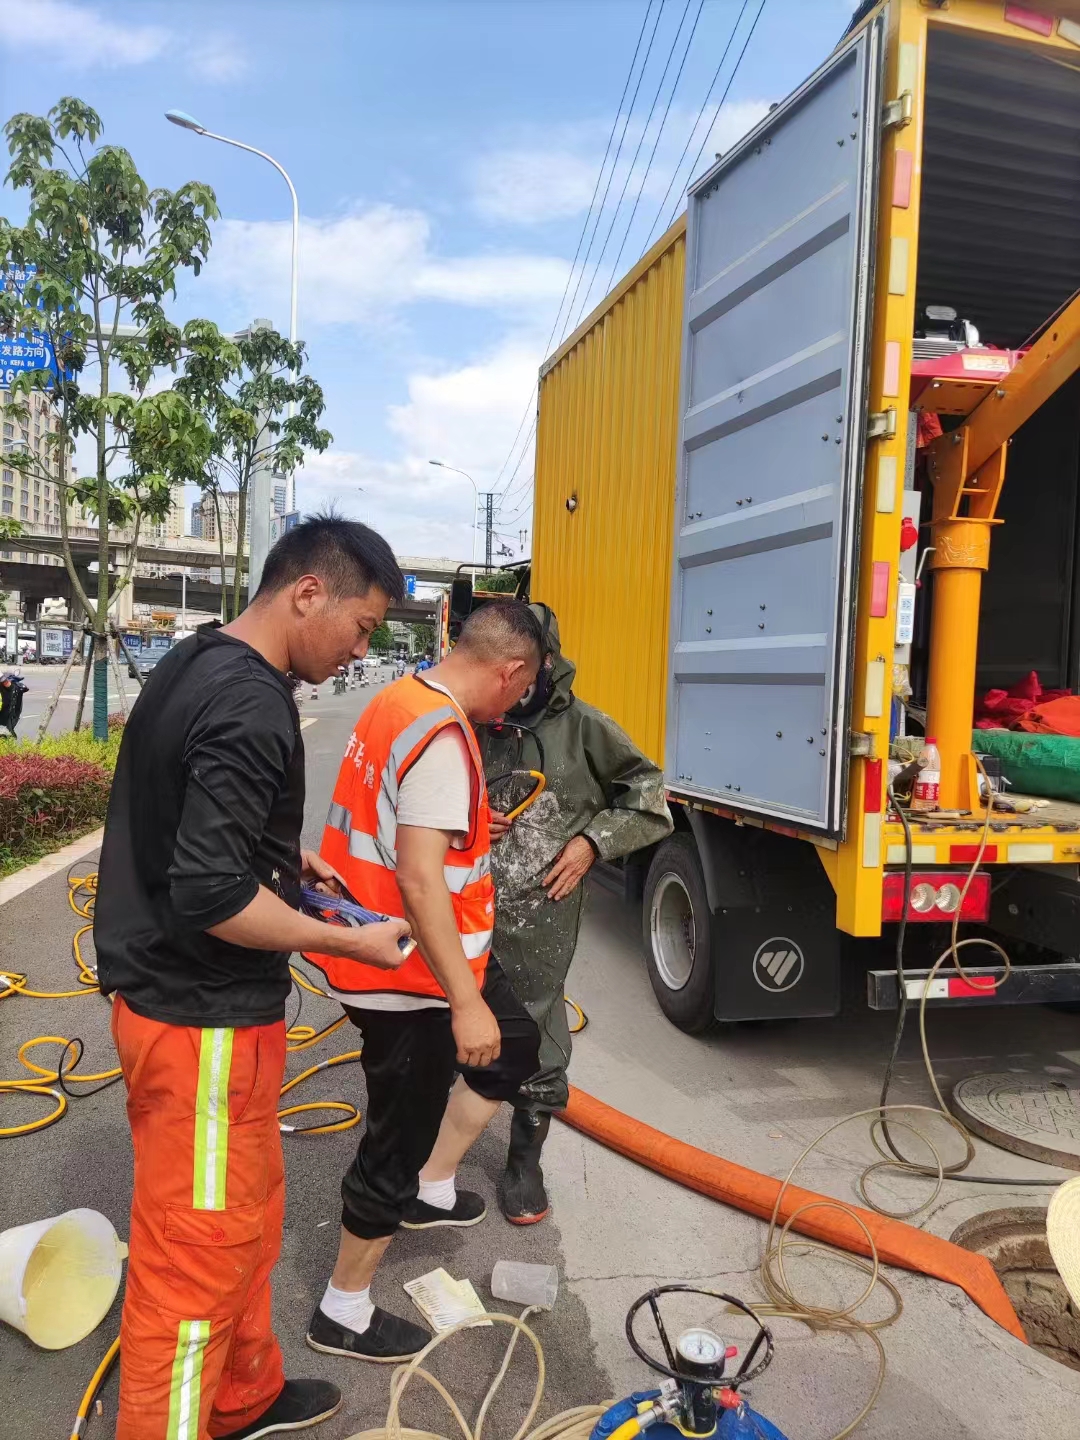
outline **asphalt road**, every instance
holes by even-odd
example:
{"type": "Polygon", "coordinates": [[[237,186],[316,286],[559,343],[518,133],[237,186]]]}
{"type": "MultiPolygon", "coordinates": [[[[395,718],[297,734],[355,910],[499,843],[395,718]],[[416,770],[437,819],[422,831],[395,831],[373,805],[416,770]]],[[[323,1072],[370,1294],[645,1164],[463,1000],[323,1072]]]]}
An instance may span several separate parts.
{"type": "MultiPolygon", "coordinates": [[[[32,664],[19,667],[29,688],[24,698],[23,709],[17,731],[19,739],[36,739],[41,720],[63,675],[63,666],[32,664]]],[[[77,662],[70,672],[50,723],[49,734],[56,734],[72,727],[81,683],[81,665],[77,662]]],[[[128,678],[125,665],[121,670],[124,683],[123,702],[111,667],[109,675],[108,706],[110,714],[119,710],[125,705],[129,709],[139,693],[138,681],[128,678]]],[[[83,722],[89,724],[92,717],[92,696],[88,694],[83,722]]]]}
{"type": "MultiPolygon", "coordinates": [[[[546,1156],[553,1220],[525,1232],[504,1224],[492,1205],[508,1128],[503,1114],[466,1160],[460,1182],[485,1194],[494,1210],[485,1223],[469,1231],[407,1234],[396,1240],[374,1286],[381,1305],[410,1313],[402,1283],[442,1263],[457,1277],[470,1277],[489,1304],[488,1280],[497,1258],[525,1259],[557,1264],[563,1282],[555,1310],[536,1323],[546,1352],[548,1382],[542,1414],[639,1388],[647,1377],[622,1335],[629,1302],[656,1283],[681,1280],[760,1299],[756,1273],[765,1226],[647,1172],[561,1126],[554,1125],[546,1156]]],[[[783,1174],[803,1147],[833,1120],[874,1103],[893,1021],[851,1002],[836,1019],[742,1028],[695,1040],[673,1029],[656,1009],[638,949],[637,920],[611,893],[595,883],[569,988],[591,1021],[575,1044],[572,1078],[580,1087],[671,1134],[769,1174],[783,1174]]],[[[859,1434],[877,1440],[1066,1440],[1078,1431],[1080,1377],[1009,1338],[954,1288],[906,1272],[889,1271],[904,1297],[903,1317],[882,1334],[890,1363],[881,1400],[859,1434]]],[[[290,1374],[325,1374],[346,1390],[345,1410],[317,1434],[339,1440],[383,1420],[390,1377],[383,1370],[312,1354],[302,1335],[335,1255],[339,1177],[352,1155],[355,1133],[286,1140],[288,1195],[284,1248],[275,1283],[275,1317],[290,1374]]],[[[0,1176],[0,1227],[83,1205],[99,1208],[126,1234],[131,1158],[119,1086],[75,1102],[62,1122],[35,1137],[9,1142],[0,1176]]],[[[869,1344],[778,1321],[778,1358],[754,1388],[754,1404],[796,1440],[827,1440],[858,1411],[873,1382],[876,1363],[869,1344]]],[[[942,1078],[1041,1061],[1074,1075],[1080,1068],[1080,1026],[1075,1017],[1033,1008],[931,1014],[931,1044],[942,1078]]],[[[43,1353],[6,1328],[0,1336],[0,1435],[17,1440],[64,1440],[83,1387],[118,1326],[118,1305],[93,1336],[67,1352],[43,1353]]],[[[61,988],[70,978],[71,915],[60,875],[0,907],[0,954],[44,988],[61,988]]],[[[0,1007],[1,1073],[16,1073],[15,1050],[30,1034],[80,1034],[94,1069],[113,1063],[104,1003],[90,998],[57,1002],[14,1000],[0,1007]]],[[[347,733],[365,691],[334,697],[327,686],[303,706],[310,783],[305,842],[315,844],[347,733]]],[[[852,1201],[854,1177],[874,1156],[862,1123],[834,1133],[804,1167],[804,1184],[852,1201]]],[[[473,1332],[435,1365],[472,1415],[499,1361],[502,1333],[473,1332]]],[[[1047,1191],[949,1184],[924,1224],[943,1236],[976,1211],[1046,1203],[1047,1191]]],[[[518,1428],[533,1382],[524,1357],[504,1387],[486,1432],[504,1440],[518,1428]]],[[[851,1295],[853,1279],[807,1259],[796,1263],[796,1277],[814,1299],[851,1295]]],[[[362,1073],[351,1065],[316,1077],[309,1098],[346,1094],[363,1105],[362,1073]]],[[[913,1036],[898,1066],[897,1096],[925,1102],[928,1089],[913,1036]]],[[[746,1329],[705,1301],[684,1301],[674,1320],[710,1322],[738,1344],[746,1329]]],[[[978,1170],[1015,1177],[1040,1172],[1040,1166],[979,1144],[978,1170]]],[[[434,1397],[420,1393],[406,1401],[405,1423],[452,1432],[434,1397]]],[[[90,1421],[90,1439],[111,1434],[115,1379],[104,1395],[105,1418],[90,1421]]],[[[894,1180],[880,1192],[898,1206],[920,1192],[917,1181],[894,1180]]],[[[334,1016],[329,1003],[305,997],[303,1019],[318,1025],[334,1016]]],[[[4,1097],[5,1117],[30,1115],[33,1101],[4,1097]]],[[[339,1033],[318,1054],[351,1048],[339,1033]]],[[[305,1052],[291,1061],[291,1072],[315,1058],[305,1052]]]]}

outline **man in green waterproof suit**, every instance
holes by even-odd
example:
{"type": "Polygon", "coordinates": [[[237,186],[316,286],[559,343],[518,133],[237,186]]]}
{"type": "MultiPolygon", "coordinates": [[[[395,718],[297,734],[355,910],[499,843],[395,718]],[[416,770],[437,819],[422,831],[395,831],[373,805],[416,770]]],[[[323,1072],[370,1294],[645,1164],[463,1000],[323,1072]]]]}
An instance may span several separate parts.
{"type": "Polygon", "coordinates": [[[564,1000],[564,984],[576,947],[584,903],[583,879],[596,860],[609,861],[663,840],[673,828],[660,771],[608,716],[574,696],[572,687],[577,667],[561,653],[556,618],[547,605],[530,606],[541,628],[543,661],[537,683],[501,725],[482,727],[479,734],[492,805],[492,865],[497,897],[492,953],[541,1031],[540,1071],[522,1087],[514,1109],[506,1169],[498,1191],[504,1217],[516,1224],[535,1224],[549,1213],[540,1158],[552,1112],[566,1105],[571,1041],[564,1000]],[[535,786],[522,771],[542,772],[547,787],[518,818],[507,823],[505,816],[535,786]]]}

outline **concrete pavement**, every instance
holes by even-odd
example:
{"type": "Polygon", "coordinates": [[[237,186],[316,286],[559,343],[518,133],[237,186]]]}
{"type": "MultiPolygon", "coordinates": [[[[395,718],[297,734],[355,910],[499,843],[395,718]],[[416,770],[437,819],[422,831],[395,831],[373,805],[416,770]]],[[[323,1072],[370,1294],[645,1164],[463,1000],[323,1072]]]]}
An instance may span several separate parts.
{"type": "MultiPolygon", "coordinates": [[[[596,883],[568,990],[589,1014],[590,1027],[576,1040],[572,1079],[582,1088],[671,1134],[771,1174],[783,1174],[805,1143],[835,1118],[874,1103],[893,1021],[852,1002],[838,1019],[732,1030],[698,1040],[675,1031],[658,1012],[637,947],[637,919],[596,883]]],[[[755,1275],[765,1226],[632,1165],[562,1126],[553,1126],[547,1161],[554,1220],[526,1232],[507,1226],[495,1212],[473,1231],[408,1234],[396,1240],[375,1285],[379,1303],[410,1314],[401,1283],[439,1264],[473,1280],[485,1300],[492,1263],[501,1257],[558,1264],[564,1284],[554,1313],[538,1319],[549,1371],[544,1413],[639,1388],[646,1373],[625,1344],[622,1319],[631,1300],[657,1282],[679,1279],[760,1299],[755,1275]]],[[[966,1440],[1066,1440],[1080,1426],[1080,1377],[1009,1338],[955,1289],[905,1272],[889,1271],[905,1299],[903,1318],[881,1335],[890,1359],[883,1397],[859,1435],[885,1440],[945,1436],[966,1440]]],[[[355,1144],[355,1133],[286,1140],[288,1203],[283,1253],[276,1277],[275,1314],[290,1373],[322,1374],[341,1383],[348,1397],[342,1415],[316,1433],[339,1440],[384,1418],[390,1378],[383,1370],[311,1354],[301,1338],[336,1248],[337,1185],[355,1144]]],[[[120,1087],[74,1102],[62,1122],[35,1137],[9,1142],[0,1176],[0,1227],[83,1204],[102,1209],[125,1234],[131,1160],[120,1087]]],[[[754,1388],[754,1403],[797,1440],[830,1437],[858,1411],[872,1383],[876,1364],[868,1342],[824,1334],[781,1320],[776,1361],[754,1388]]],[[[0,1334],[0,1434],[20,1440],[67,1436],[81,1390],[117,1327],[116,1309],[92,1337],[68,1352],[44,1355],[9,1330],[0,1334]]],[[[1034,1008],[930,1014],[931,1045],[943,1076],[1049,1060],[1074,1073],[1080,1060],[1077,1018],[1034,1008]]],[[[47,989],[69,980],[72,924],[63,876],[55,876],[0,908],[0,954],[47,989]]],[[[59,1002],[12,1001],[0,1007],[0,1070],[14,1075],[17,1044],[37,1033],[80,1034],[87,1042],[86,1066],[103,1069],[112,1062],[104,1002],[90,998],[59,1002]]],[[[363,690],[335,698],[327,687],[303,704],[310,791],[304,842],[316,844],[339,759],[363,690]]],[[[875,1156],[858,1121],[809,1159],[804,1184],[852,1200],[854,1176],[875,1156]]],[[[478,1330],[435,1366],[473,1414],[501,1354],[501,1338],[478,1330]]],[[[998,1206],[1046,1203],[1047,1191],[947,1185],[927,1224],[945,1236],[967,1215],[998,1206]]],[[[502,1115],[466,1161],[460,1181],[493,1199],[508,1127],[502,1115]]],[[[521,1360],[496,1405],[488,1433],[506,1437],[516,1429],[532,1386],[528,1363],[521,1360]]],[[[793,1266],[813,1297],[850,1296],[853,1279],[809,1259],[793,1266]]],[[[347,1095],[363,1104],[362,1073],[352,1065],[315,1078],[303,1099],[347,1095]]],[[[746,1329],[700,1300],[673,1307],[673,1320],[711,1322],[738,1343],[746,1329]]],[[[978,1143],[980,1171],[1015,1176],[1053,1172],[978,1143]]],[[[899,1067],[896,1098],[928,1099],[913,1035],[899,1067]]],[[[405,1422],[451,1433],[435,1399],[419,1393],[406,1404],[405,1422]]],[[[340,1032],[316,1052],[294,1056],[289,1072],[352,1046],[340,1032]]],[[[303,1021],[325,1024],[335,1013],[329,1003],[304,996],[303,1021]]],[[[881,1192],[897,1205],[919,1193],[918,1181],[895,1180],[881,1192]]],[[[105,1394],[106,1419],[90,1421],[89,1439],[110,1435],[115,1380],[105,1394]]],[[[31,1101],[0,1096],[12,1121],[31,1112],[31,1101]]]]}

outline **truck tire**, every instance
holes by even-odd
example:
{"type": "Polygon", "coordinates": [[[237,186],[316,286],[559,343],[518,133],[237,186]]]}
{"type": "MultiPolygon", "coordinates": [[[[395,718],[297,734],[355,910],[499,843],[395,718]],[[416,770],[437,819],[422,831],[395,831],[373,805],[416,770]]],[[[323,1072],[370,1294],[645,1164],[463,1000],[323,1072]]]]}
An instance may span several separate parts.
{"type": "Polygon", "coordinates": [[[714,1026],[714,981],[711,942],[712,919],[708,905],[702,869],[693,837],[680,832],[663,842],[652,859],[645,885],[642,912],[643,940],[650,982],[663,1013],[675,1026],[689,1034],[701,1034],[714,1026]]]}

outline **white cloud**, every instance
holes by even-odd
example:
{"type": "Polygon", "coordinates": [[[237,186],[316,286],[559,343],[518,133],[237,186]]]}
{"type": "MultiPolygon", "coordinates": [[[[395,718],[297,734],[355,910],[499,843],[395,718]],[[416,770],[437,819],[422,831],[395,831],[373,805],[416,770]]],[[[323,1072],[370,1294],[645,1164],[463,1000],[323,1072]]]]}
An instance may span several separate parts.
{"type": "MultiPolygon", "coordinates": [[[[513,439],[539,362],[541,348],[523,335],[509,339],[482,360],[439,374],[419,373],[408,378],[406,402],[388,407],[388,427],[402,444],[399,459],[380,461],[360,453],[333,449],[322,456],[311,456],[297,477],[298,502],[305,511],[330,502],[383,532],[399,554],[472,558],[473,489],[465,477],[430,465],[430,459],[441,459],[471,474],[481,491],[492,486],[513,439]]],[[[481,516],[478,553],[483,553],[483,521],[481,516]]],[[[505,527],[516,537],[519,521],[505,527]]],[[[531,473],[531,457],[519,473],[531,473]]]]}
{"type": "Polygon", "coordinates": [[[195,77],[216,81],[234,78],[246,68],[246,62],[235,40],[223,35],[212,35],[190,42],[171,28],[156,24],[126,23],[111,19],[100,9],[66,0],[6,0],[0,7],[0,43],[24,56],[29,52],[44,52],[52,62],[80,69],[107,68],[142,65],[169,55],[178,55],[195,77]]]}
{"type": "Polygon", "coordinates": [[[210,34],[203,37],[188,50],[187,65],[192,74],[212,82],[223,82],[236,79],[247,73],[249,66],[248,56],[241,49],[235,36],[224,34],[210,34]]]}
{"type": "MultiPolygon", "coordinates": [[[[564,127],[541,142],[491,150],[474,164],[471,173],[474,207],[485,219],[514,224],[531,224],[585,214],[591,202],[609,131],[592,123],[564,127]]],[[[634,165],[634,158],[642,132],[638,122],[630,123],[610,184],[607,215],[611,213],[625,185],[629,203],[640,188],[645,211],[651,219],[674,177],[664,214],[677,206],[691,161],[701,146],[698,174],[712,162],[715,151],[725,151],[768,112],[768,101],[746,100],[725,105],[705,136],[709,117],[696,124],[691,112],[672,109],[651,168],[647,168],[655,131],[646,132],[634,165]],[[693,130],[682,167],[678,159],[692,126],[693,130]]],[[[599,196],[609,187],[607,169],[599,196]]],[[[606,230],[606,220],[601,227],[601,241],[606,230]]]]}
{"type": "MultiPolygon", "coordinates": [[[[301,220],[299,305],[306,325],[364,324],[385,318],[403,306],[421,300],[503,309],[510,314],[550,313],[564,286],[569,265],[555,257],[523,254],[440,257],[433,253],[430,222],[423,212],[382,204],[337,218],[301,220]]],[[[225,221],[216,229],[205,283],[272,315],[286,315],[291,239],[290,221],[225,221]]]]}
{"type": "Polygon", "coordinates": [[[588,207],[594,190],[598,161],[567,149],[548,150],[523,148],[492,151],[475,165],[473,174],[474,202],[480,215],[487,220],[525,224],[564,218],[583,213],[588,207]]]}

